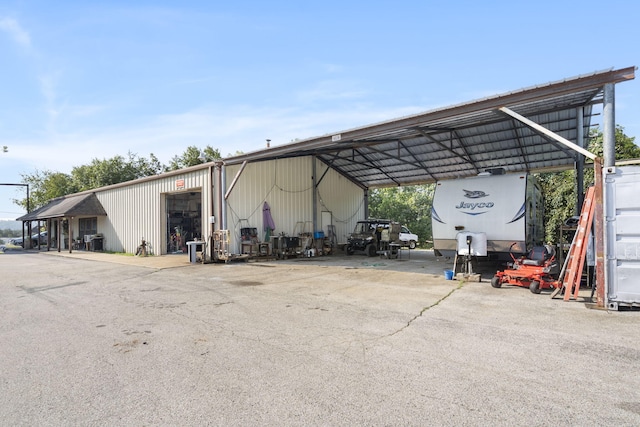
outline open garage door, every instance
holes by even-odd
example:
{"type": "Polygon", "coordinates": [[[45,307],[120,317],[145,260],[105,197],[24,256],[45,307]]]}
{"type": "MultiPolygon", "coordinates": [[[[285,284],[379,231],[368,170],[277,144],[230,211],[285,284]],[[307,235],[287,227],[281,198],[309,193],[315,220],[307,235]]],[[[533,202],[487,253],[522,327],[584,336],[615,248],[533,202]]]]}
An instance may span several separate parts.
{"type": "Polygon", "coordinates": [[[187,253],[187,247],[186,242],[194,240],[196,238],[202,239],[202,191],[191,191],[187,192],[175,193],[166,195],[167,237],[167,253],[187,253]]]}

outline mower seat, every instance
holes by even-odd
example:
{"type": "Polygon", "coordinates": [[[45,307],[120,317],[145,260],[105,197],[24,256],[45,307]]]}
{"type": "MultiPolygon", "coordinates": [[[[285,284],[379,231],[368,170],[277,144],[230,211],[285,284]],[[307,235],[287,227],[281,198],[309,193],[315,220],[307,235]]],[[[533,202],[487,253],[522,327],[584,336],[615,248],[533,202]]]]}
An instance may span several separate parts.
{"type": "Polygon", "coordinates": [[[539,266],[543,266],[547,260],[552,256],[546,246],[538,246],[533,248],[532,249],[527,258],[523,260],[522,264],[524,265],[539,266]]]}

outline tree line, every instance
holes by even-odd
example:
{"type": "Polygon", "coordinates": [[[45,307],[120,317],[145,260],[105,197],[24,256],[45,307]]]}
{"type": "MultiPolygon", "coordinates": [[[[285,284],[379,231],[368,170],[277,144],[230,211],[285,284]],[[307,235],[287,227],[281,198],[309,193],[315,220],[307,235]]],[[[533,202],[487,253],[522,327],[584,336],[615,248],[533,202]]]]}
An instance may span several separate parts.
{"type": "Polygon", "coordinates": [[[6,229],[0,229],[0,238],[4,237],[5,238],[19,237],[22,236],[22,231],[8,228],[6,229]]]}
{"type": "MultiPolygon", "coordinates": [[[[30,174],[22,174],[22,183],[29,184],[30,189],[29,206],[31,211],[45,205],[49,200],[71,194],[163,173],[221,159],[220,150],[207,146],[202,150],[195,146],[189,146],[182,154],[173,156],[168,164],[162,164],[152,152],[148,158],[141,157],[134,153],[129,152],[126,157],[118,155],[108,159],[93,159],[90,164],[73,167],[69,174],[48,170],[37,170],[30,174]]],[[[26,197],[22,199],[13,199],[14,203],[26,210],[28,205],[26,197]]]]}

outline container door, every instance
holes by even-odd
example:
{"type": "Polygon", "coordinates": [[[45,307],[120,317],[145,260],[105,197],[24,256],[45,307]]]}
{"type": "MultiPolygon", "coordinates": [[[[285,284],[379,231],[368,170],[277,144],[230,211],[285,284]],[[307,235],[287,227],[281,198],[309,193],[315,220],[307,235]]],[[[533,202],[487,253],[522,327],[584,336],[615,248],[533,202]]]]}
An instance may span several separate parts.
{"type": "Polygon", "coordinates": [[[604,180],[605,236],[605,271],[607,290],[607,301],[609,309],[616,309],[620,306],[631,306],[640,304],[640,199],[637,192],[640,187],[640,166],[626,166],[605,168],[604,180]]]}

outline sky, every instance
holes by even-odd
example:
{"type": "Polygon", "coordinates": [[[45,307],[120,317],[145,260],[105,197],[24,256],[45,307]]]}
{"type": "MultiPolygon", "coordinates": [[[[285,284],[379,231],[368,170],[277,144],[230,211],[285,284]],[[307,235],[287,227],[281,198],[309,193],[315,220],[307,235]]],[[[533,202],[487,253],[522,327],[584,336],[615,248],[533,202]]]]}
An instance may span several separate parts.
{"type": "MultiPolygon", "coordinates": [[[[0,154],[0,183],[22,183],[22,176],[44,171],[70,173],[73,167],[130,153],[146,158],[152,153],[164,164],[190,146],[217,148],[223,156],[264,149],[268,138],[273,146],[380,122],[598,71],[640,65],[640,1],[590,1],[412,1],[220,1],[48,1],[4,0],[0,5],[0,147],[8,146],[8,152],[0,154]]],[[[640,136],[640,75],[635,80],[616,85],[616,120],[628,136],[640,136]]],[[[26,213],[11,200],[24,197],[24,187],[0,186],[0,218],[15,218],[26,213]]]]}

